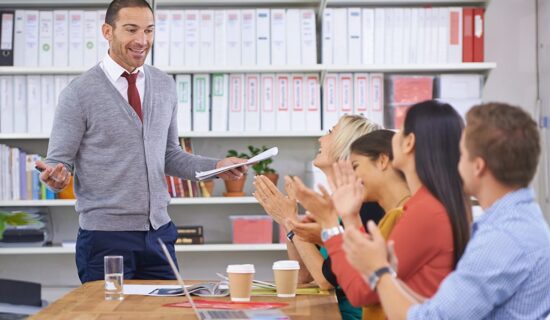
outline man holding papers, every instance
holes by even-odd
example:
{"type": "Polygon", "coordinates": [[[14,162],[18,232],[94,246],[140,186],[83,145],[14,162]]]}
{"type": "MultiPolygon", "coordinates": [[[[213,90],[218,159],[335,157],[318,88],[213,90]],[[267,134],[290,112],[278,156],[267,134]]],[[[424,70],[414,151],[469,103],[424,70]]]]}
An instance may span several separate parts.
{"type": "MultiPolygon", "coordinates": [[[[109,52],[101,62],[70,83],[61,94],[56,112],[46,160],[35,164],[41,172],[41,178],[54,192],[66,188],[73,173],[80,227],[76,247],[76,262],[81,282],[103,279],[103,257],[107,255],[122,255],[124,259],[124,278],[129,279],[173,279],[174,275],[157,242],[158,237],[168,244],[171,256],[175,259],[174,245],[177,235],[176,229],[167,212],[167,207],[170,200],[165,181],[165,175],[179,176],[185,179],[196,179],[194,173],[246,162],[246,160],[231,158],[220,160],[187,154],[179,147],[176,114],[177,100],[174,79],[144,62],[153,42],[154,18],[151,7],[145,0],[114,0],[108,7],[102,31],[109,44],[109,52]]],[[[223,179],[237,179],[246,171],[248,166],[244,165],[216,175],[223,179]]]]}

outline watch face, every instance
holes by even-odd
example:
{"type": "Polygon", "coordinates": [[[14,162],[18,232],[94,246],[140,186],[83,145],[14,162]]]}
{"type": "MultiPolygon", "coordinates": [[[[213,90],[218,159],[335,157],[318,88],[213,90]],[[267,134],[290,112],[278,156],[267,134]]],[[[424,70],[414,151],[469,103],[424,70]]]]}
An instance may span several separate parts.
{"type": "Polygon", "coordinates": [[[328,230],[322,230],[321,234],[321,238],[323,242],[327,240],[328,240],[329,236],[330,238],[330,232],[329,234],[328,230]]]}

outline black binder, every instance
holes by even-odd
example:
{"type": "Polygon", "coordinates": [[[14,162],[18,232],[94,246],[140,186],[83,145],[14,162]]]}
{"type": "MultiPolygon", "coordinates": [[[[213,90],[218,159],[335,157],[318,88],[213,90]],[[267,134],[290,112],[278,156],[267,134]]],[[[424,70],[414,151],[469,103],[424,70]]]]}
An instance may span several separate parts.
{"type": "Polygon", "coordinates": [[[14,39],[15,17],[15,12],[6,10],[0,10],[0,66],[13,66],[14,62],[14,49],[14,39]]]}

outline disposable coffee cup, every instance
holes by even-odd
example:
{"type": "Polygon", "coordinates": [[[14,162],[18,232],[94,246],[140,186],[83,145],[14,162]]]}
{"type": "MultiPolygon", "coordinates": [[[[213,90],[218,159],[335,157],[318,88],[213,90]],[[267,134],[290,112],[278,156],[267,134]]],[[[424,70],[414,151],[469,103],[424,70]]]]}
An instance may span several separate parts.
{"type": "Polygon", "coordinates": [[[277,296],[284,298],[295,297],[298,281],[298,274],[300,267],[298,261],[290,260],[284,260],[280,261],[276,261],[273,265],[273,267],[275,282],[276,286],[277,296]]]}
{"type": "Polygon", "coordinates": [[[250,264],[244,264],[242,265],[228,265],[226,271],[228,275],[231,301],[240,302],[245,302],[250,301],[253,277],[254,277],[255,271],[254,265],[250,264]]]}

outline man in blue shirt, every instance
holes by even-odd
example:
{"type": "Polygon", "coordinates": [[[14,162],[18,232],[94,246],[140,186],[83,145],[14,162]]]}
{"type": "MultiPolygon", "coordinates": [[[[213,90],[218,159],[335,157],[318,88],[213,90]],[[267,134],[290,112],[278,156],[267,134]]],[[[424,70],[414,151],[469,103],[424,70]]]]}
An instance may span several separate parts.
{"type": "Polygon", "coordinates": [[[375,224],[371,222],[368,226],[370,236],[355,230],[346,230],[344,248],[351,263],[377,291],[388,319],[542,319],[550,315],[550,231],[532,191],[528,186],[536,171],[541,148],[537,125],[527,113],[519,108],[500,103],[490,103],[474,107],[467,113],[467,124],[461,140],[459,170],[467,193],[477,198],[485,213],[473,223],[471,239],[455,270],[442,283],[437,293],[429,299],[418,296],[397,279],[389,262],[387,246],[375,224]]]}

